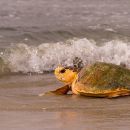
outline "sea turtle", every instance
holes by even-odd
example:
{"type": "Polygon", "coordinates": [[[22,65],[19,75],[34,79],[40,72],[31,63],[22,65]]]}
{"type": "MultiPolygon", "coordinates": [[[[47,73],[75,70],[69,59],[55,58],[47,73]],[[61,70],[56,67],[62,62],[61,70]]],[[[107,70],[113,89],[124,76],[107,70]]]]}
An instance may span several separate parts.
{"type": "Polygon", "coordinates": [[[109,63],[99,62],[97,62],[93,64],[88,66],[83,67],[79,72],[76,71],[71,68],[59,67],[56,68],[54,73],[58,80],[59,80],[65,83],[66,85],[54,91],[50,91],[51,93],[60,94],[67,94],[69,90],[72,90],[73,95],[74,94],[86,96],[99,97],[106,97],[110,98],[122,96],[126,96],[130,95],[130,70],[123,66],[121,66],[109,63]]]}

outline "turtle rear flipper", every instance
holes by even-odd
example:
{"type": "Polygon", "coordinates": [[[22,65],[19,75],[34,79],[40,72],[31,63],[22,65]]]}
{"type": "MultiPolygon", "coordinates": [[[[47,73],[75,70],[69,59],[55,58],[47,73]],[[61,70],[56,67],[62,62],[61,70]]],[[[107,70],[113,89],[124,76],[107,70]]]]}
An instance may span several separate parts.
{"type": "Polygon", "coordinates": [[[116,89],[118,90],[108,93],[108,96],[106,97],[110,98],[114,98],[122,96],[129,96],[130,94],[130,90],[128,89],[116,89]]]}
{"type": "Polygon", "coordinates": [[[130,90],[129,89],[119,88],[118,89],[111,91],[106,92],[106,91],[98,93],[94,93],[90,92],[92,93],[87,92],[89,93],[83,92],[79,92],[80,95],[94,97],[99,97],[99,98],[103,97],[112,98],[116,98],[122,96],[129,96],[130,94],[130,90]]]}

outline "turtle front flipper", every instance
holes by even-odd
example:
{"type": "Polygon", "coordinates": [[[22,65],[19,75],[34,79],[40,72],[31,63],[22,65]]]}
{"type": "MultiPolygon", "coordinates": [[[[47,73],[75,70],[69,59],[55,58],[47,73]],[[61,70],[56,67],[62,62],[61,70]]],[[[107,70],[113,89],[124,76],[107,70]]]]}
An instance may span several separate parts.
{"type": "Polygon", "coordinates": [[[66,85],[53,91],[51,91],[44,93],[39,94],[39,96],[42,96],[48,94],[53,94],[60,95],[64,95],[68,93],[68,91],[72,90],[71,89],[70,85],[66,85]]]}

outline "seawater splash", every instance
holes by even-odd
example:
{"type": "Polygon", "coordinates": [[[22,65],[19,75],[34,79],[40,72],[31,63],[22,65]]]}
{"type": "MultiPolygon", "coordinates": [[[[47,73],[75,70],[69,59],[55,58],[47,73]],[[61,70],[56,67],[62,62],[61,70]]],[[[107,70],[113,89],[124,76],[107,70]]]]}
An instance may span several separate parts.
{"type": "Polygon", "coordinates": [[[73,60],[76,56],[82,59],[84,64],[90,64],[99,61],[117,64],[119,65],[121,63],[125,63],[128,68],[130,68],[130,44],[119,40],[115,40],[111,41],[105,43],[101,46],[96,45],[95,41],[92,41],[85,38],[82,39],[72,39],[65,42],[59,42],[54,44],[50,43],[44,43],[38,46],[29,46],[23,43],[11,46],[3,52],[2,51],[1,56],[6,64],[8,64],[8,65],[12,72],[25,72],[23,73],[32,72],[43,73],[43,71],[50,71],[55,69],[58,65],[71,66],[73,65],[73,60]]]}

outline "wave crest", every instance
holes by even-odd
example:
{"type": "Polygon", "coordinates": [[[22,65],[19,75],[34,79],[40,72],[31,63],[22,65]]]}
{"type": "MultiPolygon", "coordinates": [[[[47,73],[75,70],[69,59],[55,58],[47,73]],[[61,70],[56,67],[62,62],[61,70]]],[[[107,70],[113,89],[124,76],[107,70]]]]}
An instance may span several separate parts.
{"type": "Polygon", "coordinates": [[[44,43],[38,46],[29,46],[23,43],[15,45],[13,45],[7,49],[3,52],[1,52],[1,56],[3,59],[8,65],[12,72],[18,72],[20,71],[25,73],[30,72],[34,72],[41,73],[44,71],[49,71],[53,70],[58,66],[56,65],[72,66],[73,64],[73,60],[76,56],[82,59],[84,64],[90,64],[99,61],[117,64],[119,65],[121,63],[125,63],[128,68],[130,68],[130,44],[119,40],[115,40],[111,41],[105,43],[101,46],[96,45],[95,41],[88,40],[87,38],[82,38],[84,39],[72,39],[65,42],[60,42],[52,44],[53,43],[44,43]]]}

